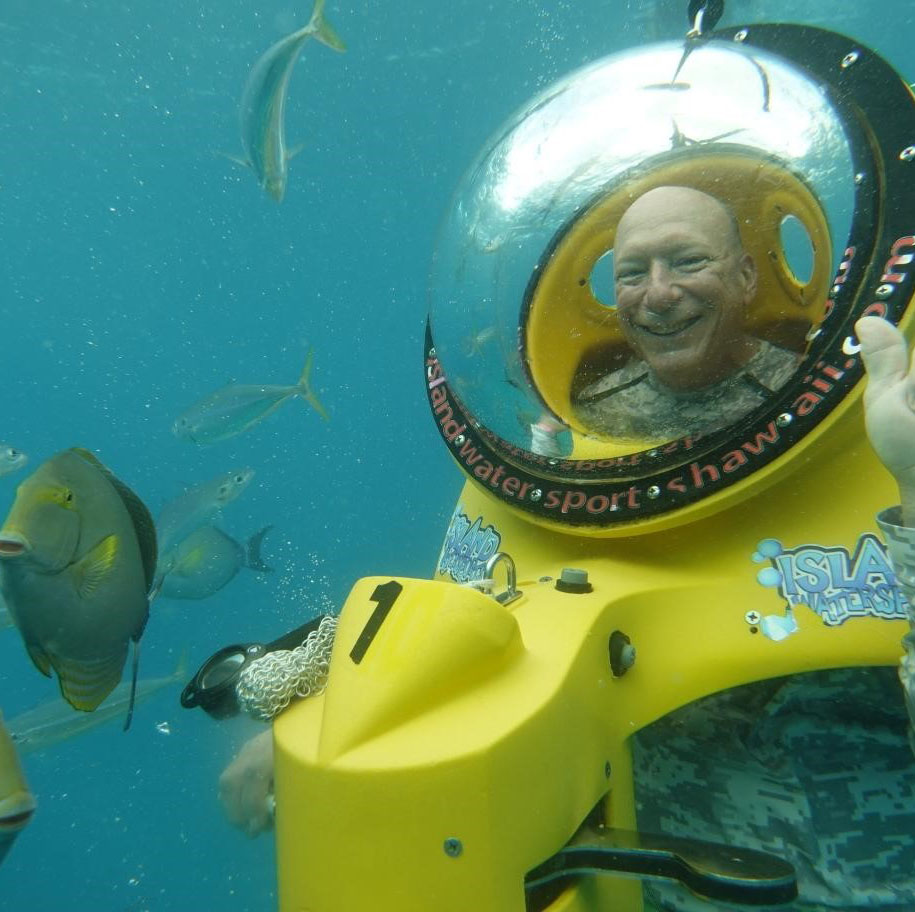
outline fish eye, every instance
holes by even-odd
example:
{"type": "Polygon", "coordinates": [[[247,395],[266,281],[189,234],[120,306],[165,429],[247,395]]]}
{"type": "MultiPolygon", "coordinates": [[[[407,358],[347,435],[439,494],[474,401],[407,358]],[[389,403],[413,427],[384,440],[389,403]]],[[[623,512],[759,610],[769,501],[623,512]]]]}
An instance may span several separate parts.
{"type": "Polygon", "coordinates": [[[74,496],[72,491],[66,488],[63,494],[63,500],[65,504],[70,504],[73,502],[74,496]]]}
{"type": "Polygon", "coordinates": [[[231,488],[227,485],[221,485],[218,490],[218,497],[222,497],[228,494],[231,488]]]}
{"type": "Polygon", "coordinates": [[[18,458],[19,454],[19,451],[12,447],[8,447],[6,452],[8,457],[12,459],[18,458]]]}
{"type": "Polygon", "coordinates": [[[243,475],[239,474],[237,475],[236,475],[234,480],[236,484],[242,484],[245,480],[243,475]]]}

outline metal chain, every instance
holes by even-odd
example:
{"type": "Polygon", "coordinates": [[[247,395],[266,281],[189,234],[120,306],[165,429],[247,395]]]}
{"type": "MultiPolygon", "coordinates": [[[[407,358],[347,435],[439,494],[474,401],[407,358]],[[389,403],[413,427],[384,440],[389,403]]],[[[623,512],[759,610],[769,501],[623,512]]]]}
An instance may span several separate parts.
{"type": "Polygon", "coordinates": [[[317,629],[312,631],[301,645],[291,650],[276,650],[252,662],[241,671],[236,687],[236,693],[240,708],[257,719],[268,722],[289,705],[294,696],[302,698],[322,693],[326,687],[331,653],[337,626],[337,617],[329,615],[323,618],[317,629]]]}

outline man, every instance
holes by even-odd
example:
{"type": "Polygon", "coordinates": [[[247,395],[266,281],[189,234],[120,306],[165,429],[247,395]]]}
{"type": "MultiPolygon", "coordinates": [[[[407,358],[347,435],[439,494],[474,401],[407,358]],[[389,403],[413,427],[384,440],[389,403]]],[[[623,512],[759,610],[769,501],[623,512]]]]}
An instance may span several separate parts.
{"type": "MultiPolygon", "coordinates": [[[[619,221],[614,248],[615,292],[619,325],[635,356],[626,365],[580,390],[575,398],[575,413],[585,427],[614,438],[671,439],[708,432],[728,426],[750,412],[789,380],[801,357],[746,333],[747,312],[757,294],[757,266],[742,245],[736,220],[728,208],[711,195],[687,187],[661,186],[645,193],[631,205],[619,221]]],[[[533,450],[544,455],[556,455],[549,435],[561,430],[548,418],[533,426],[533,450]]]]}

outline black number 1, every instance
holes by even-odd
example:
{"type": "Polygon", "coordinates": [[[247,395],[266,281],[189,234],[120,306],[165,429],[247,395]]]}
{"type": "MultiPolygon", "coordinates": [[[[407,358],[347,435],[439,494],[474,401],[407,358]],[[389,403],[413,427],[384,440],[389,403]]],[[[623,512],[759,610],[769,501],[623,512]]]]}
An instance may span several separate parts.
{"type": "Polygon", "coordinates": [[[370,597],[377,605],[349,654],[355,664],[359,664],[402,590],[402,584],[392,580],[386,583],[377,586],[370,597]]]}

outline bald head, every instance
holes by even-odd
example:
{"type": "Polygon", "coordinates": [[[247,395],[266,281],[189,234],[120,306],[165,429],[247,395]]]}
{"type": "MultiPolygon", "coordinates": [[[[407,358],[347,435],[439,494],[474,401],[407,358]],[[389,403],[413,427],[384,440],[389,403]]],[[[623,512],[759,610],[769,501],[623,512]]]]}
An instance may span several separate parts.
{"type": "Polygon", "coordinates": [[[730,208],[712,195],[692,188],[680,186],[661,186],[647,192],[633,202],[623,215],[617,227],[616,247],[620,247],[630,229],[635,226],[648,231],[668,225],[672,221],[686,218],[691,225],[707,232],[709,236],[719,239],[723,247],[731,252],[743,250],[737,219],[730,208]]]}

